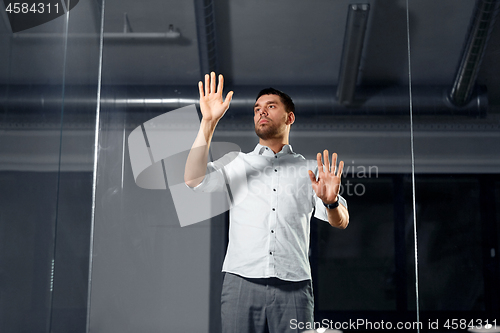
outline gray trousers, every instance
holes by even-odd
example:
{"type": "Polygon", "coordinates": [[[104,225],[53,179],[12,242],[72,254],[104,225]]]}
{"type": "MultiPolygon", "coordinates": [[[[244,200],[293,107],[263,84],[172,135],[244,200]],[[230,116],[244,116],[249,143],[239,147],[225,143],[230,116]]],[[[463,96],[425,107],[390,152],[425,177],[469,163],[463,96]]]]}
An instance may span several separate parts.
{"type": "Polygon", "coordinates": [[[304,323],[300,327],[304,327],[306,322],[313,322],[314,299],[311,280],[296,282],[284,281],[276,278],[254,279],[245,278],[231,273],[225,273],[221,298],[222,333],[270,333],[299,332],[297,323],[304,323]]]}

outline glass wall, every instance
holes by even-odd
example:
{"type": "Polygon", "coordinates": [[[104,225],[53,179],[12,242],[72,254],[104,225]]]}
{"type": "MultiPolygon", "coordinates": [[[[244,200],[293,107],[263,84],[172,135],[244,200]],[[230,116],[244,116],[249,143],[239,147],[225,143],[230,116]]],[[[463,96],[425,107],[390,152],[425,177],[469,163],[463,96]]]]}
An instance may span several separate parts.
{"type": "MultiPolygon", "coordinates": [[[[211,70],[225,75],[225,92],[233,90],[235,94],[229,110],[217,126],[213,143],[228,142],[245,152],[252,151],[258,142],[252,121],[254,98],[261,89],[270,85],[288,93],[296,103],[296,121],[292,127],[290,142],[294,150],[311,159],[325,149],[337,153],[345,163],[343,194],[350,208],[351,224],[345,231],[335,230],[323,221],[312,220],[310,257],[316,298],[316,321],[326,319],[338,322],[368,318],[374,321],[416,321],[411,181],[410,119],[405,4],[394,3],[371,7],[368,24],[370,28],[363,47],[362,71],[351,106],[340,104],[336,98],[350,2],[324,3],[312,12],[306,2],[289,7],[283,14],[283,3],[213,2],[197,1],[179,4],[173,12],[164,4],[138,8],[137,4],[107,1],[105,6],[102,86],[94,229],[89,324],[89,332],[134,332],[138,330],[220,332],[220,294],[222,279],[221,269],[227,245],[228,217],[217,198],[184,198],[185,187],[169,167],[172,159],[181,156],[180,170],[199,128],[199,115],[191,105],[199,103],[197,82],[211,70]],[[186,211],[206,216],[197,223],[184,221],[186,211]],[[287,17],[301,17],[306,12],[309,24],[306,28],[287,17]],[[390,79],[380,84],[376,78],[386,70],[390,79]],[[391,49],[381,49],[379,43],[390,45],[391,49]],[[391,13],[392,21],[386,21],[386,12],[391,13]]],[[[222,153],[213,150],[213,158],[222,153]]]]}
{"type": "MultiPolygon", "coordinates": [[[[171,11],[168,3],[155,3],[153,7],[140,6],[135,2],[106,1],[104,23],[103,65],[99,143],[100,148],[97,163],[96,201],[92,275],[92,287],[90,295],[89,332],[110,332],[207,330],[209,324],[210,268],[210,220],[182,228],[175,210],[173,195],[167,188],[162,168],[162,159],[190,148],[193,138],[185,139],[198,129],[186,122],[185,126],[155,118],[167,112],[197,102],[192,97],[200,76],[194,2],[176,3],[177,11],[171,11]],[[141,171],[148,168],[153,174],[152,184],[136,182],[137,168],[141,171]],[[149,157],[156,157],[155,163],[149,157]]],[[[198,116],[193,108],[194,125],[198,126],[198,116]]]]}
{"type": "MultiPolygon", "coordinates": [[[[425,22],[414,20],[410,21],[412,65],[412,84],[416,86],[429,85],[425,78],[430,72],[434,77],[433,85],[441,85],[443,97],[448,101],[448,110],[414,117],[414,140],[416,203],[418,239],[420,308],[424,322],[439,323],[439,329],[475,329],[498,321],[489,329],[498,330],[499,297],[498,226],[498,203],[500,198],[494,188],[499,176],[500,136],[499,127],[499,86],[492,80],[499,75],[498,57],[500,36],[500,26],[495,21],[499,8],[497,2],[479,1],[458,8],[451,2],[428,2],[413,6],[416,17],[419,11],[427,13],[425,22]],[[441,43],[432,43],[427,34],[429,27],[437,34],[441,43]],[[428,68],[423,73],[415,68],[428,68]]],[[[414,96],[414,102],[420,103],[426,96],[414,96]]]]}
{"type": "Polygon", "coordinates": [[[92,193],[93,152],[97,98],[99,53],[100,9],[96,1],[51,2],[25,10],[26,4],[5,2],[0,5],[2,9],[0,28],[0,85],[1,89],[0,124],[0,229],[1,264],[0,331],[5,332],[84,332],[86,327],[92,193]]]}

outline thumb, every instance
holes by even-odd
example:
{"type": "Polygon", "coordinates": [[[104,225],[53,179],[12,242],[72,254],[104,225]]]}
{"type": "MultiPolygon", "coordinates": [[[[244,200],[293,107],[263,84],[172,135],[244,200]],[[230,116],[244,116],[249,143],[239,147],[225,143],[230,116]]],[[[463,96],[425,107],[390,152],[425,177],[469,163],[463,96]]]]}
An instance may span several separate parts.
{"type": "Polygon", "coordinates": [[[313,172],[314,171],[309,170],[308,173],[312,184],[316,184],[317,182],[316,178],[313,172]]]}
{"type": "Polygon", "coordinates": [[[232,99],[232,97],[234,93],[235,92],[231,91],[226,95],[226,97],[223,103],[227,109],[227,106],[228,108],[232,99]]]}

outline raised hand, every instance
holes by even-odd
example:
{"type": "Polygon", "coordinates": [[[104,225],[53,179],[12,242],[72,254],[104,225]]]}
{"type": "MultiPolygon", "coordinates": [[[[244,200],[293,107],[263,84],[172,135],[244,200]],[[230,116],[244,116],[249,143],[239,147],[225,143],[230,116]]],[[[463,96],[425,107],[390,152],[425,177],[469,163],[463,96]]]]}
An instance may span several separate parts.
{"type": "Polygon", "coordinates": [[[232,90],[227,94],[225,99],[222,98],[223,86],[223,75],[219,75],[219,81],[216,88],[216,76],[214,72],[210,74],[205,74],[205,87],[202,81],[199,82],[200,108],[204,119],[210,121],[218,121],[225,113],[229,107],[233,94],[232,90]]]}
{"type": "Polygon", "coordinates": [[[318,173],[318,177],[317,181],[313,172],[309,170],[309,174],[312,184],[313,189],[318,197],[326,204],[331,204],[337,201],[340,188],[342,171],[344,164],[341,160],[337,169],[337,153],[332,153],[332,163],[330,166],[328,150],[324,150],[323,154],[324,164],[322,162],[321,153],[317,153],[318,173]]]}

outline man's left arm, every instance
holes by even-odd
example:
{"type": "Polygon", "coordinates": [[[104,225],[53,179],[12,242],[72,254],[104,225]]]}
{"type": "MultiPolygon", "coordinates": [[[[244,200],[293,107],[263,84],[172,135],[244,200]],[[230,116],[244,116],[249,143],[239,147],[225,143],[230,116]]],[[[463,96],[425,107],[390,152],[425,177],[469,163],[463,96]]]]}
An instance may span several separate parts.
{"type": "Polygon", "coordinates": [[[323,152],[324,165],[321,158],[321,153],[317,153],[318,173],[318,179],[310,169],[309,174],[313,189],[318,197],[327,207],[326,209],[329,223],[334,227],[342,229],[346,228],[349,222],[349,214],[347,209],[343,203],[339,202],[339,194],[341,177],[344,164],[341,160],[337,169],[337,153],[332,153],[332,163],[330,166],[328,149],[323,152]]]}
{"type": "Polygon", "coordinates": [[[344,205],[340,204],[339,205],[339,206],[335,208],[331,209],[327,208],[328,221],[332,226],[340,229],[344,229],[348,226],[349,222],[349,214],[347,209],[344,205]]]}

